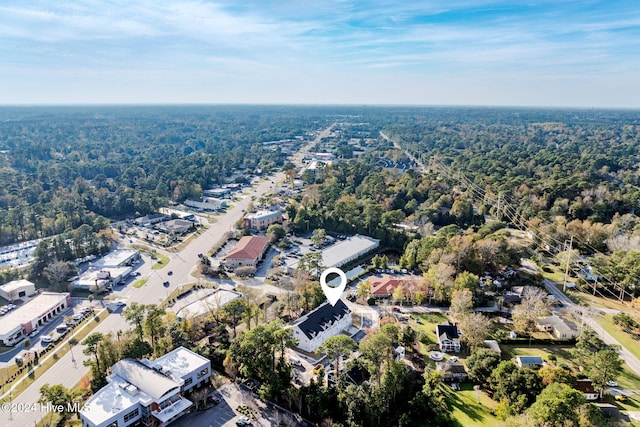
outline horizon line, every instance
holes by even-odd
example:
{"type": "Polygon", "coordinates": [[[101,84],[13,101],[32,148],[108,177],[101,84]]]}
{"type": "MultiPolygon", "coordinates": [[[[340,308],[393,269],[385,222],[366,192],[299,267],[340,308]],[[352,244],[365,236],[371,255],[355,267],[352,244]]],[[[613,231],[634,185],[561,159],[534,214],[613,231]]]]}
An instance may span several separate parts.
{"type": "Polygon", "coordinates": [[[415,104],[409,103],[405,104],[365,103],[284,103],[238,102],[212,102],[208,103],[200,102],[98,102],[58,103],[0,103],[0,108],[10,108],[25,107],[29,108],[46,107],[170,107],[180,107],[197,106],[201,107],[212,106],[265,106],[280,107],[284,106],[291,107],[355,107],[366,108],[389,107],[396,108],[401,107],[424,108],[474,108],[527,109],[590,110],[614,110],[635,111],[640,110],[640,106],[634,107],[610,106],[559,105],[557,106],[551,105],[501,104],[415,104]]]}

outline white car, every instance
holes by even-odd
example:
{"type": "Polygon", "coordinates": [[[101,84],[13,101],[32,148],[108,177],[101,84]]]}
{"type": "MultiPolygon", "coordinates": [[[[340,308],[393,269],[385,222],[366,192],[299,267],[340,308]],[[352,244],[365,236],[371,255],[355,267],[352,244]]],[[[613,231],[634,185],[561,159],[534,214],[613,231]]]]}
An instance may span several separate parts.
{"type": "Polygon", "coordinates": [[[35,330],[34,330],[27,336],[31,337],[35,337],[39,332],[37,329],[35,330]]]}
{"type": "Polygon", "coordinates": [[[616,381],[610,380],[611,381],[607,381],[606,385],[610,387],[618,387],[618,383],[616,381]]]}

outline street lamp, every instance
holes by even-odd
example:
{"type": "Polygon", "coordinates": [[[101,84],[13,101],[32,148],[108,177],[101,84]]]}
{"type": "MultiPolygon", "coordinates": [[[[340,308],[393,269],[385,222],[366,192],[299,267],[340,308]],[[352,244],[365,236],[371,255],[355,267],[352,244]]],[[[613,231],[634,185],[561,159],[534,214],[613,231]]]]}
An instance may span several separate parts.
{"type": "Polygon", "coordinates": [[[74,368],[76,365],[76,361],[73,352],[72,348],[73,348],[70,338],[68,341],[69,348],[70,350],[72,363],[74,364],[74,368]]]}

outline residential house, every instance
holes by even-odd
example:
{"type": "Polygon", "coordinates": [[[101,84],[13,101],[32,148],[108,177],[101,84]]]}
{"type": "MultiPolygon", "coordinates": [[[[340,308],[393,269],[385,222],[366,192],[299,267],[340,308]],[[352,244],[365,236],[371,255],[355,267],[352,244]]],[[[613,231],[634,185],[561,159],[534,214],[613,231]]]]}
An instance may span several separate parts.
{"type": "Polygon", "coordinates": [[[537,320],[536,325],[539,330],[548,332],[557,339],[574,339],[578,337],[579,333],[578,328],[575,323],[553,313],[552,315],[541,318],[537,320]]]}
{"type": "Polygon", "coordinates": [[[264,236],[243,236],[238,242],[228,253],[225,257],[225,264],[228,269],[232,270],[242,266],[257,267],[258,262],[261,261],[269,247],[269,239],[264,236]]]}
{"type": "Polygon", "coordinates": [[[441,371],[442,381],[462,382],[468,380],[468,375],[465,368],[463,364],[457,361],[455,362],[445,361],[447,362],[440,362],[436,363],[436,370],[441,371]]]}
{"type": "Polygon", "coordinates": [[[573,387],[577,390],[580,391],[584,394],[587,401],[594,401],[599,399],[599,393],[595,389],[591,380],[589,379],[578,379],[573,387]]]}
{"type": "Polygon", "coordinates": [[[181,347],[154,361],[126,359],[121,360],[111,367],[111,373],[107,377],[108,384],[93,395],[79,412],[83,427],[111,427],[135,425],[158,426],[166,426],[189,411],[193,403],[185,398],[182,393],[192,387],[206,383],[210,377],[211,371],[209,360],[181,347]]]}
{"type": "Polygon", "coordinates": [[[441,324],[436,326],[436,334],[439,346],[442,352],[460,352],[460,333],[458,329],[455,325],[449,325],[441,324]]]}
{"type": "Polygon", "coordinates": [[[541,368],[544,364],[543,359],[539,356],[516,356],[515,363],[518,367],[523,368],[527,367],[530,368],[537,369],[541,368]]]}
{"type": "Polygon", "coordinates": [[[326,302],[297,320],[293,325],[293,335],[298,341],[298,347],[302,350],[310,352],[315,352],[320,345],[328,338],[337,335],[342,331],[349,328],[352,322],[351,312],[341,299],[333,306],[326,302]]]}

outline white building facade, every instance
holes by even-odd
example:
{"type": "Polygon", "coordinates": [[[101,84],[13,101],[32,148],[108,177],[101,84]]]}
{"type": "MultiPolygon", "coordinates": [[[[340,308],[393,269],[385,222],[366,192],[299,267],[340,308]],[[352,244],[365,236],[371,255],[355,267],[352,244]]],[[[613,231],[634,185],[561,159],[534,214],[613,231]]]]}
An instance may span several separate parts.
{"type": "Polygon", "coordinates": [[[315,352],[318,348],[328,338],[339,334],[350,327],[352,323],[351,311],[340,299],[333,307],[327,301],[296,321],[293,325],[293,335],[298,341],[298,347],[302,350],[310,352],[315,352]]]}
{"type": "Polygon", "coordinates": [[[208,382],[212,373],[209,360],[183,347],[180,347],[154,361],[126,359],[121,360],[111,367],[111,373],[107,378],[108,384],[91,397],[80,412],[82,427],[124,427],[137,424],[159,427],[166,426],[188,412],[193,403],[184,397],[183,393],[208,382]]]}

